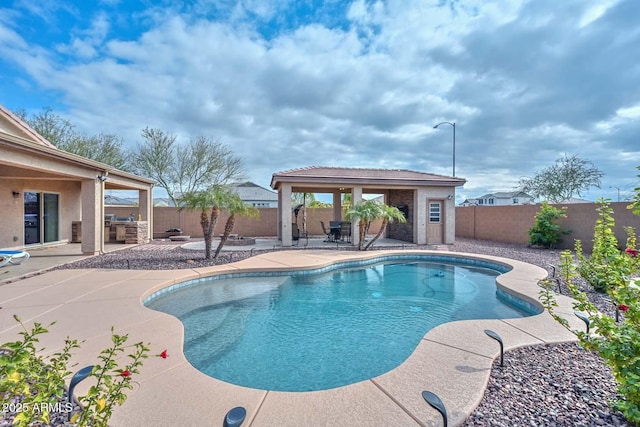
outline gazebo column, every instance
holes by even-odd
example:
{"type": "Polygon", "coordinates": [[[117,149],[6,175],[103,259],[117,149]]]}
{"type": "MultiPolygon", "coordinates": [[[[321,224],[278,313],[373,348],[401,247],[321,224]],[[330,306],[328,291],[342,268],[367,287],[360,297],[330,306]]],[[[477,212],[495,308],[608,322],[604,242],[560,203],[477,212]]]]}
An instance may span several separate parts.
{"type": "Polygon", "coordinates": [[[342,220],[342,212],[341,191],[337,190],[333,192],[333,220],[338,221],[342,220]]]}
{"type": "Polygon", "coordinates": [[[417,188],[414,192],[413,236],[413,243],[420,244],[427,244],[427,219],[428,215],[427,210],[427,191],[423,188],[417,188]]]}
{"type": "Polygon", "coordinates": [[[280,188],[279,203],[280,201],[279,210],[279,235],[283,247],[288,247],[292,246],[292,224],[291,215],[292,203],[291,205],[292,189],[291,184],[284,182],[280,188]]]}
{"type": "MultiPolygon", "coordinates": [[[[361,201],[363,192],[362,190],[362,186],[354,186],[351,191],[352,201],[352,206],[353,206],[361,201]]],[[[352,222],[351,226],[352,230],[352,245],[357,245],[359,240],[359,228],[357,222],[352,222]]]]}

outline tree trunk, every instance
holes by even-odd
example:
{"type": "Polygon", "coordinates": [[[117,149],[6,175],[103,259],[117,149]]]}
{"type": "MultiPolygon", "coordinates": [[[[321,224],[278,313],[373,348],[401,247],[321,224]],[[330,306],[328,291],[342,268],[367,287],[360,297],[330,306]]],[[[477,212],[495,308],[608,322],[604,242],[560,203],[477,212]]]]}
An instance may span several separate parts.
{"type": "Polygon", "coordinates": [[[205,243],[205,259],[211,259],[211,252],[214,229],[216,223],[219,215],[220,210],[217,206],[213,206],[211,212],[211,219],[207,218],[206,210],[201,213],[201,224],[203,228],[204,239],[205,243]]]}
{"type": "Polygon", "coordinates": [[[211,236],[209,235],[210,231],[210,226],[209,228],[210,223],[209,219],[206,213],[203,209],[200,216],[200,223],[203,231],[203,235],[205,244],[205,258],[210,260],[211,252],[211,236]]]}
{"type": "Polygon", "coordinates": [[[225,228],[224,233],[218,246],[214,255],[215,260],[218,256],[222,248],[228,239],[229,236],[233,230],[235,223],[235,214],[231,214],[228,219],[225,225],[225,228]]]}
{"type": "Polygon", "coordinates": [[[362,220],[358,221],[359,233],[358,250],[360,251],[363,250],[364,241],[366,232],[366,223],[362,220]]]}
{"type": "Polygon", "coordinates": [[[388,218],[384,218],[380,228],[378,232],[370,242],[365,246],[364,250],[366,251],[369,247],[373,245],[375,241],[379,239],[383,233],[389,221],[388,218]]]}

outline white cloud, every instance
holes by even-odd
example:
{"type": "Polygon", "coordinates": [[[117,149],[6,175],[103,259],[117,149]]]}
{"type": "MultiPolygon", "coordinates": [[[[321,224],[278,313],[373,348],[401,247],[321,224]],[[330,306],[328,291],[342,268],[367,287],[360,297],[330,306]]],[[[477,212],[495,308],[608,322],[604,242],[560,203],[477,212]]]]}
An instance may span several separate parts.
{"type": "Polygon", "coordinates": [[[145,125],[177,133],[182,141],[200,135],[218,138],[245,159],[252,180],[267,186],[272,172],[315,164],[418,169],[450,176],[452,164],[451,136],[447,129],[431,129],[439,121],[456,121],[457,129],[456,173],[469,180],[463,191],[470,197],[486,192],[511,189],[521,176],[531,175],[566,153],[575,154],[603,165],[612,179],[636,173],[640,108],[640,76],[630,51],[640,40],[630,16],[639,9],[634,0],[602,3],[601,8],[576,0],[555,4],[537,1],[492,1],[474,0],[447,2],[442,6],[424,0],[352,1],[333,22],[322,12],[297,24],[291,10],[299,3],[255,0],[239,2],[193,2],[189,9],[163,8],[159,6],[132,13],[128,22],[143,25],[139,36],[118,37],[121,15],[95,13],[58,46],[62,56],[24,38],[5,24],[0,26],[0,54],[44,90],[60,94],[68,118],[87,133],[107,132],[121,135],[130,146],[136,143],[145,125]],[[207,18],[216,11],[221,18],[207,18]]]}

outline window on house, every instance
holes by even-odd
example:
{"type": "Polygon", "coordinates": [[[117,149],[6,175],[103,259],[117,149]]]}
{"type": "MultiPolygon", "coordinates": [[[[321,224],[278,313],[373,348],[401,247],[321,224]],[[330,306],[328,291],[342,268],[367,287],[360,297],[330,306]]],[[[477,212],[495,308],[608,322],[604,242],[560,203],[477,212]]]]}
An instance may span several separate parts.
{"type": "Polygon", "coordinates": [[[479,199],[478,202],[479,205],[483,205],[484,203],[484,199],[479,199]]]}
{"type": "Polygon", "coordinates": [[[429,222],[432,223],[441,223],[441,203],[439,202],[434,202],[429,204],[429,222]]]}
{"type": "Polygon", "coordinates": [[[513,198],[513,204],[518,204],[519,202],[518,198],[513,198]]]}
{"type": "Polygon", "coordinates": [[[494,200],[495,199],[491,198],[488,200],[488,204],[492,205],[494,204],[494,200]]]}

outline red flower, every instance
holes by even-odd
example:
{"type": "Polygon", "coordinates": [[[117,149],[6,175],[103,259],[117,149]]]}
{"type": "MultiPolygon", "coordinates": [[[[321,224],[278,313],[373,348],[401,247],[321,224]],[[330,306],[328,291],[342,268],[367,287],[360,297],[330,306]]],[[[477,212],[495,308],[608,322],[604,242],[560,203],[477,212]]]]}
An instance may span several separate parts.
{"type": "Polygon", "coordinates": [[[166,359],[168,357],[168,353],[166,349],[162,351],[159,356],[164,359],[166,359]]]}
{"type": "Polygon", "coordinates": [[[125,369],[126,370],[124,370],[119,374],[123,377],[129,377],[131,376],[131,372],[130,371],[125,369]]]}
{"type": "Polygon", "coordinates": [[[629,306],[624,304],[620,304],[618,307],[619,310],[623,312],[625,312],[629,310],[629,306]]]}
{"type": "Polygon", "coordinates": [[[630,248],[626,248],[625,251],[626,253],[632,257],[637,257],[638,253],[638,250],[630,248]]]}

